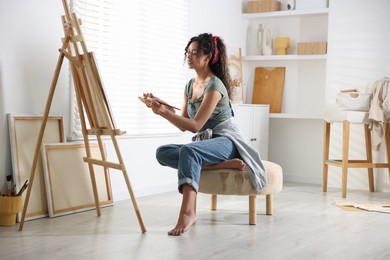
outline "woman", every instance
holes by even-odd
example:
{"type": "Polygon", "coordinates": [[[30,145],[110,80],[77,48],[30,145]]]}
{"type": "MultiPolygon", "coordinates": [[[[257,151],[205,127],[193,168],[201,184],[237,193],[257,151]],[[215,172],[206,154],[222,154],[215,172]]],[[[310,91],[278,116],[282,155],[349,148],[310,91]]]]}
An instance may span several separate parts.
{"type": "MultiPolygon", "coordinates": [[[[191,38],[185,49],[185,58],[190,69],[195,69],[196,77],[190,80],[185,87],[184,98],[181,115],[177,115],[172,109],[156,101],[151,101],[149,105],[155,113],[161,116],[181,130],[196,133],[191,144],[180,145],[172,144],[159,147],[156,152],[156,158],[160,164],[178,169],[178,191],[183,194],[182,203],[177,225],[167,233],[176,237],[187,231],[196,220],[195,204],[201,168],[236,168],[241,169],[248,166],[252,183],[258,191],[265,185],[264,168],[260,160],[258,153],[245,142],[230,118],[234,115],[230,104],[231,84],[227,62],[226,46],[220,37],[205,33],[191,38]]],[[[153,98],[152,93],[145,93],[144,98],[153,98]]]]}

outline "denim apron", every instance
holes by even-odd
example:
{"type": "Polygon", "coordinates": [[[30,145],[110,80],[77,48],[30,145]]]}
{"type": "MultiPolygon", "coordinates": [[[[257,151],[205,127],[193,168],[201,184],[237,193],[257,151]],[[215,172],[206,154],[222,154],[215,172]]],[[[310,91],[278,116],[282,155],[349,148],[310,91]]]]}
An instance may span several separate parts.
{"type": "MultiPolygon", "coordinates": [[[[212,115],[205,124],[198,132],[203,131],[207,129],[212,129],[217,125],[227,119],[231,117],[229,115],[234,116],[234,114],[230,101],[229,102],[229,106],[226,106],[226,108],[216,114],[212,114],[212,115]]],[[[195,104],[190,99],[187,104],[187,108],[189,117],[192,119],[194,118],[197,112],[197,110],[195,104]]]]}

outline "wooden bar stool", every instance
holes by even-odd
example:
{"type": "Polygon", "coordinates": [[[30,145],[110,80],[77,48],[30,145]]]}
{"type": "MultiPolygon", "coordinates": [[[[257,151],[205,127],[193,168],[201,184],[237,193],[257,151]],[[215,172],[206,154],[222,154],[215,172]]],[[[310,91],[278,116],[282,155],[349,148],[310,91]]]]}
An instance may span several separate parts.
{"type": "Polygon", "coordinates": [[[365,160],[349,160],[350,125],[351,121],[345,118],[342,122],[343,126],[342,135],[342,159],[329,159],[330,136],[331,128],[331,124],[336,121],[326,120],[324,122],[324,140],[323,163],[323,192],[327,192],[328,168],[329,165],[339,167],[342,169],[342,198],[346,198],[347,188],[347,176],[349,168],[367,168],[369,188],[370,192],[374,192],[375,190],[374,185],[373,168],[388,168],[390,175],[390,163],[389,165],[390,158],[389,154],[390,148],[390,128],[389,123],[386,124],[385,143],[387,163],[374,163],[372,158],[371,137],[371,133],[368,126],[367,120],[360,122],[364,127],[365,136],[366,158],[365,160]]]}

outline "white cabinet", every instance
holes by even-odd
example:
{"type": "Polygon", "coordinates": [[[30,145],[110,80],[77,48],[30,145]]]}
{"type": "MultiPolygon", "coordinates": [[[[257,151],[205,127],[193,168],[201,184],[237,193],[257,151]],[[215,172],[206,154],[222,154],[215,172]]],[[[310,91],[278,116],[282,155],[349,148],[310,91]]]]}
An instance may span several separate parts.
{"type": "MultiPolygon", "coordinates": [[[[270,114],[270,118],[299,118],[318,119],[323,118],[325,107],[326,55],[297,55],[297,46],[298,42],[328,42],[328,8],[325,8],[317,10],[303,10],[283,11],[264,13],[243,14],[242,16],[247,22],[247,27],[252,28],[260,24],[264,27],[270,28],[272,32],[272,38],[279,37],[290,37],[290,47],[286,55],[247,55],[243,56],[244,83],[246,83],[246,103],[252,103],[252,98],[255,67],[286,67],[282,104],[282,113],[274,113],[270,114]]],[[[276,53],[275,48],[273,48],[273,53],[276,53]]]]}
{"type": "Polygon", "coordinates": [[[269,105],[262,105],[240,104],[233,104],[233,108],[235,115],[233,121],[237,123],[240,130],[243,136],[249,144],[259,152],[262,159],[268,159],[268,146],[269,124],[269,105]]]}

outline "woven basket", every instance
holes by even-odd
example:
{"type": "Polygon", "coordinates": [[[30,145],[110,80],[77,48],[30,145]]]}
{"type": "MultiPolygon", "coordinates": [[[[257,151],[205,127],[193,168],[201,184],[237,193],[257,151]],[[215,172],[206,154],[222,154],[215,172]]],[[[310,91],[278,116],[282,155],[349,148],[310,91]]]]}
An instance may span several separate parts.
{"type": "Polygon", "coordinates": [[[0,226],[11,226],[16,224],[16,216],[22,209],[22,197],[20,196],[1,196],[0,199],[0,226]]]}

